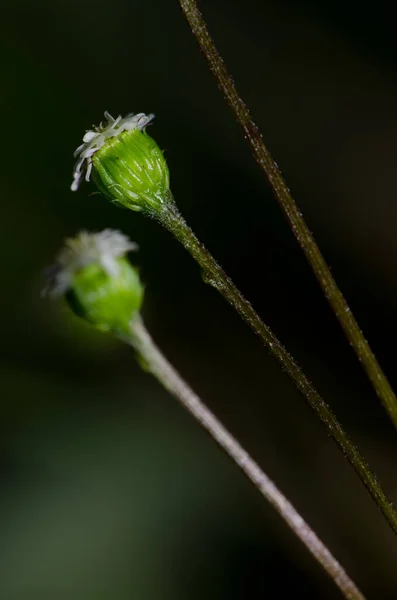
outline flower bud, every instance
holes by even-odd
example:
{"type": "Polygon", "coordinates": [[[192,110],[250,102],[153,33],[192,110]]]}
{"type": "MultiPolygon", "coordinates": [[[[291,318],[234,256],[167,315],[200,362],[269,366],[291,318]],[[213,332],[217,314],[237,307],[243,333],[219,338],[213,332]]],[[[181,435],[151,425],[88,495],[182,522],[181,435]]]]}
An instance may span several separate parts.
{"type": "Polygon", "coordinates": [[[153,119],[155,115],[133,114],[115,119],[105,111],[105,121],[91,131],[87,131],[83,138],[83,144],[77,148],[75,155],[78,159],[74,169],[74,179],[71,189],[76,191],[84,177],[87,182],[92,178],[101,193],[114,202],[136,211],[158,212],[169,197],[169,171],[163,154],[156,142],[144,130],[147,124],[153,119]]]}
{"type": "Polygon", "coordinates": [[[111,331],[117,334],[126,334],[132,320],[140,310],[143,298],[143,287],[137,271],[126,258],[126,253],[130,250],[136,249],[136,245],[120,232],[107,229],[99,233],[82,232],[75,238],[67,240],[58,257],[56,265],[51,270],[47,290],[54,295],[64,295],[71,309],[80,317],[93,324],[103,331],[111,331]]]}

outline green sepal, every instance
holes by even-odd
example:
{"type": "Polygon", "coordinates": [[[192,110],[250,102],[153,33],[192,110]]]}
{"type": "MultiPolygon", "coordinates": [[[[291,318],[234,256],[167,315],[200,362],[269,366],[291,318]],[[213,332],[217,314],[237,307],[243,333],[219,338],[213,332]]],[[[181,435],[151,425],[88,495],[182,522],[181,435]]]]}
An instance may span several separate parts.
{"type": "Polygon", "coordinates": [[[168,198],[169,186],[169,171],[163,153],[155,141],[143,131],[135,129],[130,131],[125,131],[113,138],[109,138],[101,149],[96,152],[92,159],[93,166],[92,178],[101,193],[115,203],[136,211],[143,211],[154,213],[159,212],[168,198]]]}
{"type": "Polygon", "coordinates": [[[76,315],[93,324],[102,331],[111,331],[117,334],[128,334],[130,321],[136,316],[142,305],[144,290],[137,271],[125,257],[115,259],[114,264],[117,269],[117,273],[111,275],[106,272],[100,263],[93,263],[84,267],[74,274],[72,285],[66,295],[67,302],[76,315]]]}

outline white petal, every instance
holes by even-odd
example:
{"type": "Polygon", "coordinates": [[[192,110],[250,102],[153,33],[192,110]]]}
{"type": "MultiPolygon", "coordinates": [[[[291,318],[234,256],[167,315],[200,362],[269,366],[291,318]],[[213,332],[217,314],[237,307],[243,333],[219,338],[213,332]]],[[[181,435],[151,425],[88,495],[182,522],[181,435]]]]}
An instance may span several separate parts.
{"type": "Polygon", "coordinates": [[[110,114],[108,111],[105,111],[104,114],[105,118],[107,119],[109,123],[113,123],[115,120],[110,114]]]}
{"type": "Polygon", "coordinates": [[[123,125],[124,129],[128,131],[130,131],[136,128],[137,128],[137,121],[134,119],[128,119],[123,125]]]}
{"type": "Polygon", "coordinates": [[[88,182],[90,181],[90,177],[92,170],[92,165],[93,167],[92,161],[88,161],[86,174],[85,177],[85,181],[88,182]]]}
{"type": "MultiPolygon", "coordinates": [[[[110,130],[111,131],[117,126],[122,119],[122,117],[120,114],[115,121],[114,119],[114,121],[111,125],[110,130]]],[[[105,132],[106,134],[106,131],[105,132]]]]}
{"type": "Polygon", "coordinates": [[[86,158],[82,157],[75,163],[74,168],[74,172],[75,174],[79,174],[81,170],[81,168],[86,158]]]}
{"type": "Polygon", "coordinates": [[[140,130],[141,130],[146,127],[148,123],[154,119],[154,114],[148,114],[150,115],[141,114],[143,115],[139,115],[139,119],[137,125],[140,130]]]}
{"type": "Polygon", "coordinates": [[[89,158],[95,154],[99,148],[95,147],[93,148],[89,148],[81,155],[85,158],[89,158]]]}
{"type": "Polygon", "coordinates": [[[83,142],[88,143],[92,141],[98,134],[96,132],[92,131],[87,131],[84,136],[83,138],[83,142]]]}
{"type": "Polygon", "coordinates": [[[100,262],[102,266],[106,273],[110,276],[115,277],[118,275],[119,271],[119,266],[112,255],[107,255],[103,254],[100,258],[100,262]]]}
{"type": "Polygon", "coordinates": [[[74,158],[75,157],[78,155],[85,149],[86,145],[87,144],[83,144],[81,145],[77,148],[73,154],[74,158]]]}
{"type": "Polygon", "coordinates": [[[83,175],[81,172],[78,176],[76,173],[73,183],[72,181],[71,190],[73,191],[77,191],[81,182],[83,175]]]}

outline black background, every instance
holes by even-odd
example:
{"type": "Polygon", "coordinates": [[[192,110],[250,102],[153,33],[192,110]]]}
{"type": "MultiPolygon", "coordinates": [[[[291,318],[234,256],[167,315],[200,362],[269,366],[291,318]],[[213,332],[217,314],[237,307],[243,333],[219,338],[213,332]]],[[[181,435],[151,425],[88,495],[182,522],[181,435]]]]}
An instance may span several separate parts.
{"type": "MultiPolygon", "coordinates": [[[[138,214],[114,208],[85,184],[75,195],[70,189],[73,154],[85,130],[102,119],[102,113],[154,112],[157,116],[149,132],[164,149],[171,172],[172,189],[184,216],[305,370],[365,454],[392,499],[396,500],[396,435],[342,333],[213,80],[175,0],[134,1],[66,0],[33,2],[18,0],[1,4],[0,36],[1,182],[0,222],[1,282],[1,503],[1,598],[5,600],[138,600],[269,597],[339,598],[338,592],[279,518],[178,405],[136,365],[130,350],[78,321],[63,304],[41,299],[42,273],[66,237],[82,229],[119,228],[140,244],[140,254],[134,257],[146,284],[145,319],[156,340],[181,372],[273,478],[337,556],[370,599],[396,598],[396,539],[349,466],[293,386],[253,335],[217,294],[203,283],[197,266],[170,235],[138,214]]],[[[397,51],[394,22],[386,3],[261,1],[203,0],[200,4],[214,38],[335,275],[391,382],[397,384],[395,348],[397,321],[395,162],[397,151],[397,51]]]]}

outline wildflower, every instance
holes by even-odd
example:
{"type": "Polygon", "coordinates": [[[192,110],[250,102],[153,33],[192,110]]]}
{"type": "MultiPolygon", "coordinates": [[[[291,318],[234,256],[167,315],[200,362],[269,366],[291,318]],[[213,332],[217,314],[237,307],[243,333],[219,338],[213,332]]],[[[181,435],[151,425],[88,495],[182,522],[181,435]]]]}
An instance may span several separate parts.
{"type": "Polygon", "coordinates": [[[89,181],[91,177],[101,192],[112,201],[135,210],[157,211],[167,199],[169,188],[169,171],[163,154],[156,142],[145,132],[145,128],[154,118],[153,114],[145,115],[144,113],[130,114],[123,118],[119,116],[115,119],[105,111],[105,121],[85,134],[83,138],[83,144],[78,147],[74,154],[77,159],[74,169],[71,190],[76,191],[83,180],[89,181]]]}
{"type": "Polygon", "coordinates": [[[116,333],[126,333],[130,323],[139,311],[143,298],[143,288],[137,271],[125,257],[128,251],[137,249],[137,245],[120,232],[107,229],[98,233],[81,232],[74,238],[67,239],[64,248],[60,251],[55,266],[49,271],[49,280],[46,291],[53,295],[64,295],[69,305],[75,313],[104,331],[112,331],[116,333]]]}

